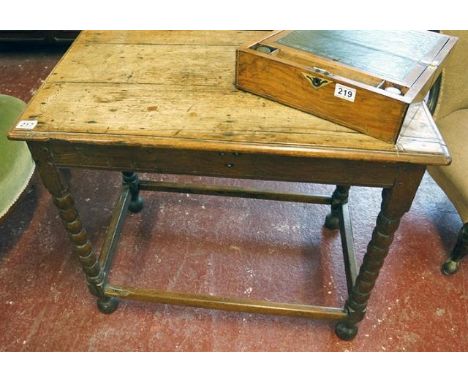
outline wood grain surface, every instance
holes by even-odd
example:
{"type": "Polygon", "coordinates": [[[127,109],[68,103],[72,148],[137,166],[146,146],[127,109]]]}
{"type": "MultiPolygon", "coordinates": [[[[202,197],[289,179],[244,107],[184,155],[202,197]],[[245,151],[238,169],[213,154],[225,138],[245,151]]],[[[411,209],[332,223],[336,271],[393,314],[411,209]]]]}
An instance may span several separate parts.
{"type": "Polygon", "coordinates": [[[425,106],[418,108],[404,125],[397,144],[390,144],[305,113],[236,89],[234,85],[235,67],[235,50],[239,45],[265,36],[269,32],[208,31],[91,31],[82,33],[33,98],[21,119],[36,119],[39,125],[33,130],[14,129],[9,133],[12,139],[34,141],[62,140],[69,142],[109,145],[119,144],[188,150],[198,150],[263,153],[291,156],[352,159],[357,160],[438,165],[449,163],[450,159],[446,147],[425,106]]]}

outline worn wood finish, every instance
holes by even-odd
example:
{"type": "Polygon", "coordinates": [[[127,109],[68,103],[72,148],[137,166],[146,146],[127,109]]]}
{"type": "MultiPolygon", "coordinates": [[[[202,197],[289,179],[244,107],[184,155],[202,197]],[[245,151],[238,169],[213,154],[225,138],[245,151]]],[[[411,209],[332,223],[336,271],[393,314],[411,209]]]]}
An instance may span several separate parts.
{"type": "Polygon", "coordinates": [[[400,31],[352,31],[333,37],[338,31],[279,31],[268,37],[251,42],[239,48],[237,54],[236,87],[343,125],[390,143],[396,143],[407,114],[409,105],[421,101],[439,74],[443,64],[458,38],[418,31],[404,33],[400,31]],[[330,40],[324,52],[307,51],[294,44],[289,46],[285,41],[296,33],[308,33],[307,40],[302,42],[305,46],[324,39],[330,40]],[[357,89],[354,103],[334,96],[336,83],[357,89]],[[424,46],[424,55],[416,58],[412,57],[419,46],[424,46]],[[394,94],[385,90],[387,87],[399,89],[402,93],[394,94]],[[376,39],[382,39],[380,47],[370,36],[377,33],[376,39]],[[345,39],[350,36],[351,40],[358,39],[352,43],[345,39]],[[392,40],[394,34],[399,43],[392,40]],[[355,50],[366,50],[356,54],[355,50]],[[424,42],[430,42],[426,48],[424,42]],[[338,58],[332,59],[335,54],[338,58]]]}
{"type": "MultiPolygon", "coordinates": [[[[64,58],[52,72],[21,118],[38,120],[38,126],[32,131],[14,129],[10,134],[10,138],[31,141],[62,140],[75,143],[94,142],[104,145],[126,144],[149,147],[267,153],[277,155],[342,158],[359,160],[431,164],[447,164],[447,151],[428,112],[424,107],[415,114],[412,120],[406,121],[396,144],[390,144],[282,105],[238,90],[234,87],[235,67],[235,45],[216,45],[225,38],[223,31],[208,33],[192,31],[192,39],[203,41],[200,45],[183,44],[179,33],[174,34],[176,43],[137,44],[136,40],[141,39],[147,42],[150,35],[157,41],[167,39],[167,32],[144,33],[140,36],[139,32],[116,32],[116,43],[109,43],[114,32],[103,32],[99,35],[88,31],[77,40],[64,58]],[[84,42],[85,37],[100,42],[84,42]],[[125,36],[134,43],[124,43],[125,36]],[[405,131],[411,125],[413,132],[405,131]]],[[[252,32],[245,32],[244,37],[248,40],[252,32]]]]}
{"type": "Polygon", "coordinates": [[[107,295],[114,297],[169,304],[181,305],[231,311],[241,311],[251,313],[271,314],[289,316],[295,316],[319,319],[331,319],[337,320],[346,318],[346,313],[343,309],[299,304],[280,303],[265,301],[257,301],[249,299],[231,298],[225,298],[213,296],[188,294],[135,288],[123,286],[107,285],[105,291],[107,295]]]}
{"type": "Polygon", "coordinates": [[[408,209],[426,165],[449,164],[450,157],[443,141],[425,106],[413,108],[396,144],[389,144],[321,119],[234,89],[235,48],[241,39],[247,41],[263,32],[184,31],[176,32],[83,32],[34,97],[21,119],[38,120],[38,126],[32,130],[12,129],[9,138],[27,141],[44,183],[52,195],[85,272],[91,292],[97,296],[99,310],[111,314],[117,307],[119,297],[232,310],[336,319],[340,320],[338,335],[348,339],[355,335],[357,323],[363,318],[370,293],[400,217],[408,209]],[[351,292],[345,309],[194,296],[108,285],[106,278],[123,221],[128,208],[138,211],[141,207],[139,194],[140,190],[181,191],[214,195],[241,196],[286,201],[332,203],[332,215],[340,221],[347,278],[351,292]],[[113,214],[99,261],[80,222],[67,184],[61,178],[57,168],[67,166],[123,171],[123,190],[113,214]],[[321,197],[273,193],[257,190],[245,190],[139,181],[136,171],[267,180],[340,184],[340,191],[331,197],[321,197]],[[345,202],[349,185],[382,187],[386,189],[377,227],[358,275],[354,261],[350,221],[345,202]]]}
{"type": "Polygon", "coordinates": [[[248,41],[260,38],[269,32],[261,31],[234,31],[230,30],[218,31],[203,30],[195,31],[191,30],[151,31],[145,31],[131,32],[123,30],[119,31],[83,31],[80,36],[80,43],[97,44],[117,44],[140,45],[184,45],[215,46],[230,46],[237,47],[244,44],[248,41]]]}
{"type": "MultiPolygon", "coordinates": [[[[220,177],[301,182],[309,182],[371,186],[391,186],[397,173],[407,166],[402,164],[344,160],[327,158],[311,160],[307,158],[252,154],[242,154],[238,152],[223,152],[140,148],[121,146],[110,146],[71,144],[59,142],[46,143],[49,150],[53,151],[55,163],[60,166],[80,167],[113,170],[123,170],[131,168],[139,172],[156,172],[160,173],[214,176],[220,177]],[[330,173],[335,174],[332,180],[330,173]]],[[[32,141],[31,145],[43,145],[32,141]]]]}
{"type": "Polygon", "coordinates": [[[403,125],[401,136],[395,146],[332,123],[264,99],[240,92],[219,93],[180,88],[170,91],[158,90],[149,85],[101,84],[66,84],[46,85],[41,91],[43,97],[32,101],[22,118],[39,120],[38,126],[34,131],[12,130],[9,136],[14,139],[43,141],[50,140],[61,140],[74,143],[91,142],[104,145],[126,144],[134,146],[204,150],[211,150],[266,153],[294,156],[326,157],[376,161],[447,164],[447,149],[436,128],[426,107],[415,109],[412,119],[403,125]]]}
{"type": "Polygon", "coordinates": [[[325,196],[303,194],[281,193],[242,188],[215,186],[207,186],[173,183],[169,182],[141,181],[140,184],[140,190],[166,192],[190,193],[193,194],[210,195],[230,197],[237,197],[255,199],[306,203],[319,204],[331,204],[332,198],[325,196]]]}

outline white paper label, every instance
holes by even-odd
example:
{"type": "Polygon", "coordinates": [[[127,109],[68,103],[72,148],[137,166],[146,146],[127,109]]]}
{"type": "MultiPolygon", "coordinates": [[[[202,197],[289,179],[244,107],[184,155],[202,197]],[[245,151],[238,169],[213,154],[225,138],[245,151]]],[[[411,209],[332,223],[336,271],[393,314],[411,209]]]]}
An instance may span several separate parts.
{"type": "Polygon", "coordinates": [[[35,128],[38,122],[37,120],[23,120],[19,121],[16,127],[18,129],[31,130],[35,128]]]}
{"type": "Polygon", "coordinates": [[[337,83],[335,86],[335,89],[334,96],[352,102],[354,102],[356,94],[356,89],[345,86],[337,83]]]}

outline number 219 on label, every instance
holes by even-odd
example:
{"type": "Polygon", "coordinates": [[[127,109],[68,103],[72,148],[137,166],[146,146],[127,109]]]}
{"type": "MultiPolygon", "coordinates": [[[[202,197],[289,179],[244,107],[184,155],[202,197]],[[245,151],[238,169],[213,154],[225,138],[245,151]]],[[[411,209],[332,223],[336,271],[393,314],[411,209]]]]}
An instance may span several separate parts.
{"type": "Polygon", "coordinates": [[[356,89],[345,86],[337,83],[335,87],[334,97],[335,96],[344,99],[351,102],[354,102],[356,94],[356,89]]]}

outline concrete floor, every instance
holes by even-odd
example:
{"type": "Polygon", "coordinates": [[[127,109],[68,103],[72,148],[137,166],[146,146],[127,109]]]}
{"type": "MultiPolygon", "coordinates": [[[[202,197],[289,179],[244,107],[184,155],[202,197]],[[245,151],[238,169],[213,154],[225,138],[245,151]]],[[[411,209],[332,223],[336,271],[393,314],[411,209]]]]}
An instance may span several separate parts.
{"type": "MultiPolygon", "coordinates": [[[[50,197],[36,174],[18,206],[0,223],[0,351],[468,351],[467,274],[466,260],[456,275],[447,278],[440,273],[440,266],[455,241],[461,222],[452,205],[429,176],[425,176],[411,210],[403,219],[369,303],[368,312],[354,341],[345,343],[335,336],[331,322],[122,301],[117,311],[110,316],[98,313],[94,297],[88,293],[82,273],[50,197]]],[[[145,207],[141,214],[127,217],[110,277],[112,282],[180,291],[281,301],[341,306],[347,296],[339,235],[322,227],[328,208],[323,206],[166,193],[144,193],[145,207]]],[[[97,249],[101,244],[120,185],[120,173],[72,170],[69,174],[78,210],[97,249]]],[[[3,46],[0,50],[0,93],[13,95],[28,101],[62,54],[64,47],[8,49],[3,46]]],[[[351,189],[350,200],[356,251],[361,259],[371,235],[380,204],[380,190],[356,187],[351,189]]],[[[333,186],[244,181],[193,177],[149,175],[150,178],[212,184],[257,186],[275,190],[284,190],[330,194],[333,186]]]]}

